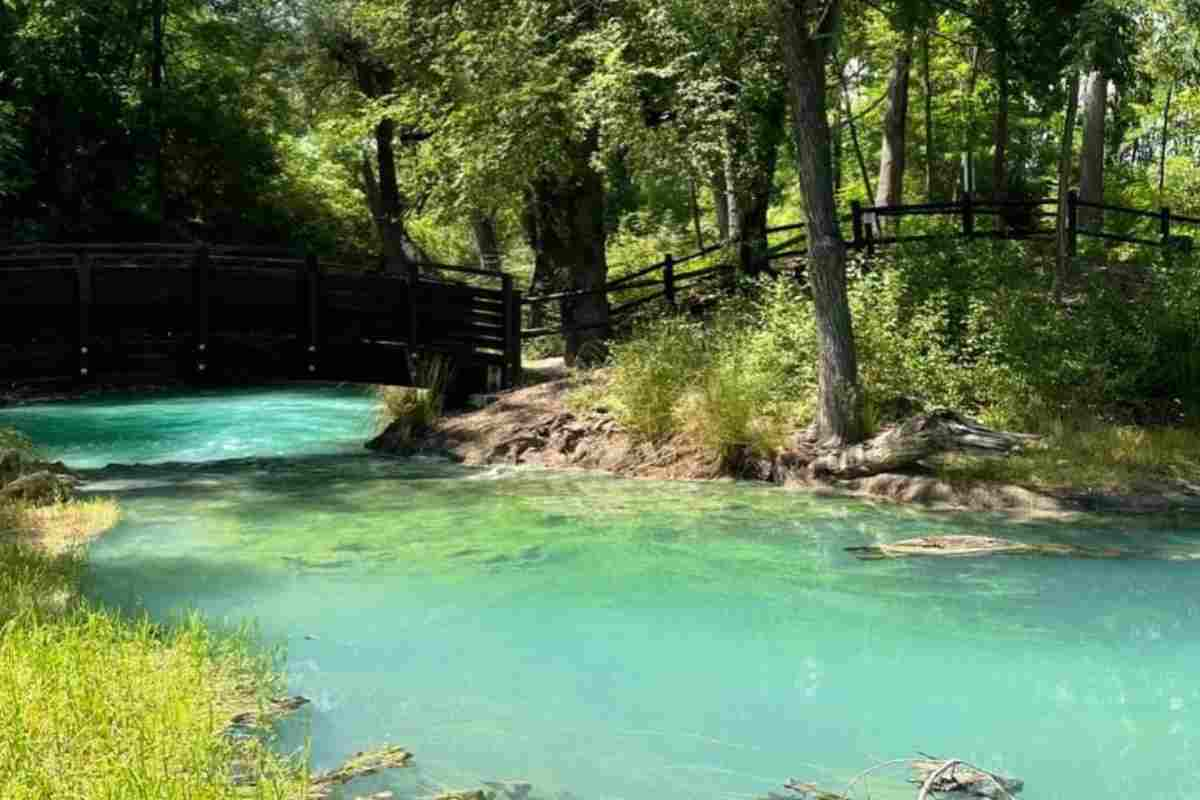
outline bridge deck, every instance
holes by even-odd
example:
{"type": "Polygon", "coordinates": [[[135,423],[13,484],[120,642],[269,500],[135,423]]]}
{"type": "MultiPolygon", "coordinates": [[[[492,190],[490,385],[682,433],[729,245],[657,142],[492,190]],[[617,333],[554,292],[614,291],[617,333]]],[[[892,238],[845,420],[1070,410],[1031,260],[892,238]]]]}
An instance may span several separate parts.
{"type": "Polygon", "coordinates": [[[398,276],[322,267],[315,258],[262,250],[151,245],[46,245],[0,248],[0,379],[7,382],[68,378],[78,381],[183,380],[211,382],[251,379],[298,379],[411,385],[410,354],[439,353],[452,357],[460,391],[484,391],[489,372],[498,373],[501,386],[511,386],[520,367],[518,295],[509,276],[465,268],[438,266],[436,274],[466,275],[483,286],[426,275],[398,276]]]}

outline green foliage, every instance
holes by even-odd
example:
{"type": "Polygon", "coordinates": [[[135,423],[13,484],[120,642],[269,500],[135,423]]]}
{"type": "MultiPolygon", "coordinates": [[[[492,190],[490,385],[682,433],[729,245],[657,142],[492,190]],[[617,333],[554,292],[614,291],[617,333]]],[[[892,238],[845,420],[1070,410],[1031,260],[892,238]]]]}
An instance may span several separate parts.
{"type": "Polygon", "coordinates": [[[379,403],[378,416],[381,429],[394,425],[393,432],[399,441],[410,442],[433,427],[442,414],[445,392],[451,377],[449,360],[435,355],[420,361],[415,379],[418,387],[380,386],[375,389],[379,403]]]}
{"type": "Polygon", "coordinates": [[[809,399],[815,387],[815,337],[807,304],[794,287],[780,281],[764,283],[760,299],[728,302],[712,319],[702,320],[669,317],[648,323],[635,337],[612,348],[612,369],[607,390],[609,404],[624,425],[639,435],[653,440],[681,433],[724,459],[740,448],[764,455],[779,448],[787,432],[807,422],[811,415],[809,399]]]}
{"type": "MultiPolygon", "coordinates": [[[[1180,422],[1200,417],[1200,261],[1159,257],[1146,267],[1091,269],[1064,304],[1055,303],[1048,276],[1052,269],[1029,245],[1005,242],[956,246],[947,242],[935,247],[909,247],[852,282],[850,292],[869,430],[918,410],[946,407],[977,415],[994,424],[1050,433],[1083,418],[1180,422]]],[[[769,453],[788,432],[809,422],[816,389],[816,341],[811,302],[794,280],[764,280],[749,299],[730,299],[707,321],[670,317],[646,324],[631,340],[614,345],[607,400],[625,426],[647,439],[683,434],[724,457],[736,446],[769,453]]]]}
{"type": "Polygon", "coordinates": [[[1200,408],[1200,383],[1193,354],[1200,343],[1200,297],[1195,287],[1195,263],[1160,259],[1144,274],[1092,269],[1065,305],[1054,304],[1048,281],[1049,267],[1022,245],[922,248],[903,251],[892,265],[858,281],[851,293],[865,387],[882,403],[904,398],[925,406],[951,407],[980,414],[1000,424],[1034,427],[1048,419],[1073,417],[1086,410],[1092,414],[1161,415],[1166,408],[1193,413],[1200,408]]]}

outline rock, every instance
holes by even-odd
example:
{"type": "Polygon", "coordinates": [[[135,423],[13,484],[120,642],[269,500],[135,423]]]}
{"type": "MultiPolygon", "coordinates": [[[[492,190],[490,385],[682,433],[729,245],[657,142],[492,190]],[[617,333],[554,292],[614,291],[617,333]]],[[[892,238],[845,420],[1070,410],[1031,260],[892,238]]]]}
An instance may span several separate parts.
{"type": "Polygon", "coordinates": [[[1131,555],[1113,548],[1089,549],[1063,544],[1030,544],[992,537],[969,535],[947,535],[912,538],[894,543],[844,548],[863,560],[876,560],[890,558],[925,557],[933,556],[950,557],[961,557],[991,555],[1032,555],[1089,558],[1121,558],[1131,555]]]}
{"type": "Polygon", "coordinates": [[[0,492],[0,500],[17,500],[42,505],[69,499],[74,495],[75,481],[71,478],[43,470],[16,479],[7,484],[0,492]]]}
{"type": "Polygon", "coordinates": [[[433,800],[488,800],[484,790],[476,790],[447,792],[437,795],[433,800]]]}
{"type": "Polygon", "coordinates": [[[27,460],[23,452],[15,449],[0,450],[0,487],[18,479],[24,471],[27,460]]]}

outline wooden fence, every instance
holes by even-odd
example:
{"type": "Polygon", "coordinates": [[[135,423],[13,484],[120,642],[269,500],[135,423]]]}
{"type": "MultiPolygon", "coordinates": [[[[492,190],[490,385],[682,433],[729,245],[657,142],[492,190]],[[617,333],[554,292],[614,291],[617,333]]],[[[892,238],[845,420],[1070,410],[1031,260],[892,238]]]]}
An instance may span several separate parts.
{"type": "MultiPolygon", "coordinates": [[[[902,244],[960,239],[1054,240],[1057,235],[1058,201],[1052,197],[1021,200],[995,200],[976,198],[967,193],[959,202],[870,207],[853,202],[850,215],[838,221],[851,227],[851,238],[845,242],[848,248],[873,256],[879,248],[902,244]],[[943,230],[930,233],[902,234],[903,226],[896,224],[906,218],[941,219],[946,223],[943,230]]],[[[521,302],[527,306],[566,301],[585,296],[603,294],[610,299],[610,325],[618,325],[635,311],[660,299],[676,308],[680,291],[711,277],[735,273],[738,265],[726,262],[697,269],[679,269],[685,265],[731,247],[737,240],[708,246],[682,258],[668,254],[658,262],[615,279],[596,289],[557,292],[526,296],[521,302]],[[654,290],[629,299],[628,293],[640,290],[654,290]]],[[[1153,211],[1085,203],[1072,191],[1068,196],[1067,229],[1069,254],[1076,255],[1079,237],[1091,237],[1120,242],[1191,251],[1192,239],[1177,235],[1178,225],[1200,226],[1200,219],[1174,214],[1165,208],[1153,211]],[[1078,224],[1080,207],[1156,220],[1161,228],[1156,238],[1128,236],[1078,224]]],[[[803,223],[767,229],[768,236],[786,233],[797,234],[768,248],[757,267],[772,273],[771,262],[786,258],[797,259],[807,255],[803,223]]],[[[522,328],[521,339],[532,339],[600,326],[557,326],[522,328]]]]}
{"type": "Polygon", "coordinates": [[[0,378],[9,381],[69,377],[78,381],[177,378],[206,382],[246,378],[303,379],[410,384],[409,356],[417,352],[441,353],[452,357],[463,391],[485,391],[489,370],[498,371],[502,386],[512,386],[520,369],[519,295],[509,275],[453,265],[423,265],[406,275],[367,273],[357,268],[282,251],[253,248],[139,244],[29,245],[0,247],[0,378]],[[459,274],[490,285],[480,286],[451,279],[459,274]]]}

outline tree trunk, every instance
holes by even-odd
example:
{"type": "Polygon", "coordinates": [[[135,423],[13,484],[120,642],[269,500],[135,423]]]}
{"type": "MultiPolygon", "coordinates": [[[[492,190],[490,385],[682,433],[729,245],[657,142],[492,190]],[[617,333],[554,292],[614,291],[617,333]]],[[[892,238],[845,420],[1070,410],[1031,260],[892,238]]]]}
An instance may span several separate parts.
{"type": "Polygon", "coordinates": [[[1070,190],[1071,170],[1074,132],[1078,101],[1080,78],[1078,71],[1072,69],[1068,81],[1064,126],[1060,142],[1058,177],[1057,251],[1055,285],[1056,294],[1061,292],[1072,270],[1069,248],[1068,194],[1070,190]]]}
{"type": "Polygon", "coordinates": [[[766,265],[768,214],[780,146],[785,138],[784,119],[786,112],[786,98],[782,95],[769,99],[763,107],[755,109],[751,117],[754,130],[738,132],[736,150],[745,155],[733,176],[726,179],[733,188],[731,208],[731,233],[737,240],[739,270],[747,275],[758,275],[766,265]]]}
{"type": "Polygon", "coordinates": [[[850,130],[852,145],[868,201],[875,196],[858,134],[849,91],[843,68],[839,64],[838,68],[839,80],[844,106],[844,113],[846,117],[846,123],[850,130]]]}
{"type": "Polygon", "coordinates": [[[727,243],[730,237],[730,209],[724,173],[723,169],[713,171],[710,183],[720,240],[727,243]]]}
{"type": "Polygon", "coordinates": [[[590,293],[564,299],[562,306],[562,322],[566,329],[564,358],[567,364],[595,362],[604,356],[603,342],[611,335],[607,293],[600,291],[607,282],[604,179],[590,163],[598,144],[598,134],[593,130],[583,143],[573,144],[573,174],[545,178],[538,183],[536,210],[542,246],[551,273],[564,276],[569,290],[590,293]]]}
{"type": "MultiPolygon", "coordinates": [[[[874,204],[881,207],[901,205],[903,199],[903,188],[906,163],[906,138],[909,96],[909,88],[912,54],[912,37],[909,33],[895,60],[892,77],[888,90],[888,102],[883,124],[883,136],[879,176],[874,204]]],[[[894,224],[899,225],[899,218],[895,218],[894,224]]]]}
{"type": "MultiPolygon", "coordinates": [[[[542,229],[542,220],[543,216],[539,210],[541,201],[538,195],[539,187],[534,187],[526,193],[522,222],[526,240],[534,256],[534,266],[528,290],[528,297],[551,293],[561,288],[560,284],[553,272],[553,266],[547,256],[542,229]]],[[[537,303],[529,305],[529,328],[534,329],[543,327],[547,324],[546,303],[537,303]]]]}
{"type": "Polygon", "coordinates": [[[705,245],[702,228],[696,183],[695,177],[689,177],[688,181],[690,208],[698,250],[703,250],[705,245]]]}
{"type": "Polygon", "coordinates": [[[969,53],[969,68],[963,89],[964,103],[963,116],[968,120],[964,132],[964,148],[962,154],[963,163],[958,182],[961,190],[956,194],[956,199],[969,192],[973,193],[977,190],[974,151],[976,140],[975,115],[973,111],[973,100],[977,85],[981,53],[980,48],[974,46],[969,53]]]}
{"type": "Polygon", "coordinates": [[[952,452],[986,456],[1006,455],[1019,449],[1034,437],[987,429],[948,410],[912,418],[897,426],[861,444],[820,455],[807,466],[810,474],[841,479],[853,479],[890,472],[910,466],[936,455],[952,452]]]}
{"type": "Polygon", "coordinates": [[[1164,106],[1159,166],[1159,184],[1158,189],[1160,205],[1165,205],[1165,166],[1167,150],[1171,107],[1176,81],[1172,80],[1168,86],[1168,90],[1164,106]]]}
{"type": "Polygon", "coordinates": [[[1005,199],[1008,193],[1007,154],[1009,139],[1010,88],[1009,73],[1008,28],[1007,7],[1006,0],[994,0],[995,23],[997,27],[996,56],[996,76],[998,87],[998,103],[995,117],[992,186],[992,199],[1005,199]]]}
{"type": "MultiPolygon", "coordinates": [[[[1103,202],[1104,192],[1104,169],[1105,123],[1107,103],[1107,79],[1098,69],[1088,75],[1084,96],[1084,125],[1080,164],[1080,199],[1086,202],[1099,204],[1103,202]]],[[[1081,208],[1079,212],[1080,224],[1099,228],[1103,220],[1103,212],[1099,209],[1081,208]]]]}
{"type": "Polygon", "coordinates": [[[405,247],[407,237],[402,217],[402,208],[396,173],[394,145],[395,121],[385,118],[377,124],[375,130],[378,185],[378,212],[376,223],[382,245],[386,267],[389,272],[404,273],[412,262],[405,247]]]}
{"type": "Polygon", "coordinates": [[[481,268],[486,270],[501,271],[502,267],[502,259],[494,214],[488,213],[481,210],[475,210],[472,215],[471,222],[472,232],[481,268]]]}
{"type": "Polygon", "coordinates": [[[800,182],[807,220],[810,255],[808,277],[812,289],[818,348],[818,395],[816,425],[819,439],[834,445],[850,445],[863,438],[861,395],[858,379],[856,350],[847,295],[845,247],[837,225],[832,179],[829,126],[826,105],[826,68],[839,12],[838,0],[823,4],[810,0],[774,0],[774,10],[783,48],[800,182]],[[818,18],[815,29],[810,28],[810,17],[818,18]]]}
{"type": "Polygon", "coordinates": [[[158,216],[159,238],[165,240],[166,214],[166,184],[164,150],[165,139],[163,86],[165,65],[164,34],[165,20],[165,0],[153,0],[152,13],[152,34],[153,44],[152,75],[151,79],[154,96],[155,130],[155,190],[158,216]]]}
{"type": "Polygon", "coordinates": [[[925,156],[925,196],[927,204],[933,202],[934,162],[933,119],[931,65],[930,40],[930,33],[927,29],[923,37],[922,48],[923,53],[922,64],[922,77],[924,100],[925,156]]]}

